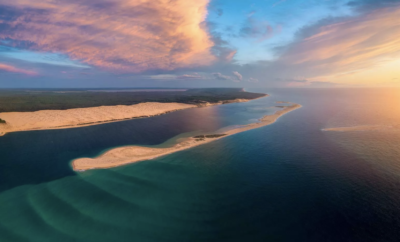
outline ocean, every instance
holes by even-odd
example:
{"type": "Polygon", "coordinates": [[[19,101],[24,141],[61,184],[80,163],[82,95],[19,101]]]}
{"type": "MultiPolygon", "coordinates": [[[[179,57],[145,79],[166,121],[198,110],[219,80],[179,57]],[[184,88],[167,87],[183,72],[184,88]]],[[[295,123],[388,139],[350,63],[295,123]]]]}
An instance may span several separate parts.
{"type": "Polygon", "coordinates": [[[400,241],[400,128],[400,89],[266,89],[262,90],[247,90],[268,93],[269,97],[248,102],[184,110],[160,116],[72,129],[21,132],[8,134],[0,138],[0,242],[48,242],[155,241],[298,241],[303,242],[340,241],[363,242],[400,241]],[[200,146],[163,157],[111,169],[93,170],[80,173],[72,172],[70,161],[79,157],[94,157],[109,149],[126,145],[164,146],[172,143],[179,137],[202,133],[211,133],[225,127],[247,124],[276,111],[276,101],[288,101],[302,104],[302,108],[284,115],[271,125],[237,134],[200,146]],[[338,132],[322,131],[326,128],[360,126],[364,125],[382,126],[382,129],[351,132],[338,132]]]}

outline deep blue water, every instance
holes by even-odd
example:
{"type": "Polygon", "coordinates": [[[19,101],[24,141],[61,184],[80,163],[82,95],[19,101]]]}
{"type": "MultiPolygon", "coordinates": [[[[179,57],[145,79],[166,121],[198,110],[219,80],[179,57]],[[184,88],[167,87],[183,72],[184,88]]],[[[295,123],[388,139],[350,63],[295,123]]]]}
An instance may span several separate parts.
{"type": "Polygon", "coordinates": [[[387,104],[396,105],[400,90],[343,90],[277,89],[264,91],[272,96],[250,102],[187,110],[156,117],[74,129],[12,133],[0,138],[0,231],[0,241],[213,241],[400,241],[400,225],[400,131],[351,132],[322,132],[321,128],[352,125],[400,123],[399,108],[389,108],[387,104]],[[249,123],[275,110],[268,108],[280,100],[300,103],[304,107],[282,117],[274,124],[227,137],[217,141],[157,159],[106,170],[96,170],[75,174],[69,167],[70,160],[79,157],[94,156],[109,148],[131,144],[146,145],[158,145],[180,134],[194,131],[211,132],[226,126],[249,123]]]}

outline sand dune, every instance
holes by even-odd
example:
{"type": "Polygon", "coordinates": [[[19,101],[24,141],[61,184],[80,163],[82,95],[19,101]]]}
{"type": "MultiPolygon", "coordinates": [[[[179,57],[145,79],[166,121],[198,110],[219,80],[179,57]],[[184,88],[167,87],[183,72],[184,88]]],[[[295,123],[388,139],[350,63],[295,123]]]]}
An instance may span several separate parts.
{"type": "Polygon", "coordinates": [[[0,113],[0,119],[6,120],[7,124],[0,124],[0,136],[10,132],[34,130],[57,129],[71,128],[98,124],[103,123],[142,117],[148,117],[167,113],[178,110],[197,107],[196,105],[192,105],[179,103],[165,103],[149,102],[126,106],[122,105],[114,106],[106,106],[86,108],[80,108],[65,110],[45,110],[33,112],[18,112],[0,113]]]}
{"type": "Polygon", "coordinates": [[[201,138],[195,137],[187,138],[182,140],[172,147],[162,148],[157,148],[133,146],[122,147],[111,150],[96,158],[83,158],[75,159],[72,163],[73,169],[77,171],[82,171],[90,169],[109,168],[123,165],[139,161],[152,159],[200,145],[231,135],[264,126],[274,123],[278,118],[287,113],[302,107],[298,104],[293,104],[290,106],[284,107],[284,108],[271,115],[267,115],[260,119],[259,122],[234,128],[227,131],[223,132],[224,136],[216,137],[205,137],[201,138]]]}
{"type": "MultiPolygon", "coordinates": [[[[55,129],[62,129],[71,128],[94,125],[105,123],[138,118],[149,117],[189,108],[210,106],[217,105],[251,101],[248,99],[235,99],[233,100],[226,100],[213,103],[204,102],[196,105],[179,103],[163,103],[153,102],[141,103],[133,105],[127,105],[107,106],[84,108],[80,108],[64,110],[44,110],[33,112],[14,112],[0,113],[0,119],[6,120],[6,124],[0,124],[0,136],[12,132],[38,130],[55,129]]],[[[268,96],[266,93],[263,97],[268,96]]]]}

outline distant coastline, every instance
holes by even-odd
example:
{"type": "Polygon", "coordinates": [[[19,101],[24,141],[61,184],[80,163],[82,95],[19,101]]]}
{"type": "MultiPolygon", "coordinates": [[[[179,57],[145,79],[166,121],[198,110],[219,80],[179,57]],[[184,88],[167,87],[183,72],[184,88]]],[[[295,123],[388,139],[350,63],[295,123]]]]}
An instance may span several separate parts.
{"type": "Polygon", "coordinates": [[[164,148],[157,148],[134,146],[121,147],[110,150],[103,154],[95,158],[79,158],[72,161],[72,166],[75,171],[83,171],[93,169],[102,169],[116,167],[140,161],[148,160],[163,156],[200,145],[232,135],[249,130],[259,128],[274,123],[277,119],[285,114],[302,107],[300,104],[284,102],[278,102],[281,103],[292,104],[289,106],[281,106],[282,110],[280,110],[271,115],[267,115],[258,120],[259,122],[241,126],[221,133],[213,134],[208,134],[181,139],[175,146],[164,148]]]}
{"type": "Polygon", "coordinates": [[[160,91],[157,89],[135,89],[133,93],[131,89],[103,89],[94,91],[90,90],[70,89],[40,90],[32,90],[28,89],[18,90],[5,90],[0,89],[0,113],[15,112],[32,112],[46,110],[66,110],[80,108],[86,108],[106,106],[131,105],[149,102],[164,103],[180,103],[196,105],[200,105],[206,103],[215,103],[239,99],[246,99],[251,100],[257,98],[264,97],[265,93],[259,93],[247,92],[240,88],[202,88],[198,89],[169,89],[160,91]]]}
{"type": "MultiPolygon", "coordinates": [[[[167,103],[149,102],[130,105],[104,106],[99,107],[79,108],[64,110],[44,110],[32,112],[14,112],[0,113],[0,118],[8,122],[5,124],[0,124],[0,136],[13,132],[58,129],[65,129],[89,126],[134,119],[151,117],[185,109],[241,102],[246,102],[250,99],[235,99],[231,100],[218,101],[217,103],[202,102],[198,104],[172,103],[167,103]]],[[[263,97],[268,96],[266,93],[263,97]]]]}

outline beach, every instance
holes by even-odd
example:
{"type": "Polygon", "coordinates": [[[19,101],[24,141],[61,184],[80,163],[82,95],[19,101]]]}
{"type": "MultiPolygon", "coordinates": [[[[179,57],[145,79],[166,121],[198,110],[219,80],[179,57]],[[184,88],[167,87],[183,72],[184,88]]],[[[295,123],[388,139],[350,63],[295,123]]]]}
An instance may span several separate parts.
{"type": "Polygon", "coordinates": [[[80,108],[64,110],[44,110],[33,112],[16,112],[0,113],[0,118],[6,121],[6,124],[0,124],[0,135],[12,132],[36,130],[57,129],[62,129],[79,127],[99,124],[137,118],[149,117],[163,114],[184,109],[193,108],[197,107],[196,105],[177,103],[166,103],[148,102],[127,106],[123,105],[113,106],[106,106],[86,108],[80,108]]]}
{"type": "Polygon", "coordinates": [[[43,110],[32,112],[8,112],[0,113],[0,119],[5,120],[7,124],[0,124],[0,136],[13,132],[38,130],[63,129],[81,127],[138,118],[145,118],[164,114],[176,111],[190,108],[203,107],[233,103],[246,102],[250,99],[234,99],[212,103],[206,102],[198,104],[170,103],[147,102],[131,105],[106,106],[83,108],[78,108],[63,110],[43,110]]]}
{"type": "Polygon", "coordinates": [[[285,106],[280,110],[271,115],[267,115],[261,118],[258,122],[231,129],[222,133],[211,134],[207,134],[200,136],[191,137],[180,140],[176,144],[171,147],[162,148],[158,148],[134,146],[129,146],[112,149],[95,158],[79,158],[72,161],[72,166],[75,171],[83,171],[91,169],[102,169],[115,167],[140,161],[152,159],[169,154],[194,147],[232,135],[249,130],[265,126],[274,123],[278,118],[287,113],[302,107],[300,104],[289,103],[291,106],[285,106]]]}

